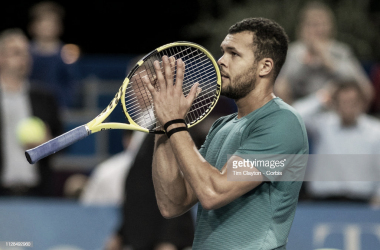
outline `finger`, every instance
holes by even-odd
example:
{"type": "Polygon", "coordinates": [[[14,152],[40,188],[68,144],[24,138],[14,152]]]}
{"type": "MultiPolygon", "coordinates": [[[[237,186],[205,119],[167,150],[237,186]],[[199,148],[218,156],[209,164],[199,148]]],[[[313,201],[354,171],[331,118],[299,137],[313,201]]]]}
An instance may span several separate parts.
{"type": "Polygon", "coordinates": [[[173,87],[173,77],[172,70],[170,66],[169,58],[166,55],[162,57],[164,72],[166,81],[166,85],[167,89],[172,89],[173,87]]]}
{"type": "Polygon", "coordinates": [[[153,76],[148,77],[150,76],[147,76],[150,81],[150,82],[157,92],[159,92],[159,85],[157,81],[157,76],[155,75],[151,75],[153,76]]]}
{"type": "Polygon", "coordinates": [[[160,91],[166,91],[166,82],[162,72],[161,69],[160,63],[156,60],[155,62],[154,60],[154,67],[157,79],[158,84],[160,91]]]}
{"type": "Polygon", "coordinates": [[[144,84],[147,88],[149,92],[150,92],[153,97],[153,99],[157,91],[156,90],[151,83],[151,82],[148,77],[149,76],[145,76],[141,77],[141,78],[144,84]]]}
{"type": "Polygon", "coordinates": [[[202,90],[200,87],[197,87],[196,93],[196,97],[194,98],[197,98],[198,97],[202,90]]]}
{"type": "Polygon", "coordinates": [[[169,59],[171,71],[173,75],[173,84],[175,84],[176,73],[175,68],[175,61],[176,61],[174,56],[170,56],[172,57],[169,57],[169,59]]]}
{"type": "Polygon", "coordinates": [[[176,78],[176,88],[177,88],[181,91],[182,91],[183,79],[184,81],[185,64],[182,60],[181,58],[177,60],[176,78]]]}
{"type": "Polygon", "coordinates": [[[197,87],[199,86],[199,83],[195,83],[192,87],[187,97],[186,98],[190,107],[192,103],[193,103],[195,99],[199,94],[201,92],[201,88],[197,87]]]}

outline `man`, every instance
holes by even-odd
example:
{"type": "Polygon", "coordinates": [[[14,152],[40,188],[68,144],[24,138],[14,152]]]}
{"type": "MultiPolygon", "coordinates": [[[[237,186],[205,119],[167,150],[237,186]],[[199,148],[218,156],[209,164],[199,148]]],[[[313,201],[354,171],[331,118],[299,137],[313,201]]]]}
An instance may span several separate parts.
{"type": "MultiPolygon", "coordinates": [[[[58,107],[53,96],[43,92],[30,88],[28,78],[31,65],[31,57],[29,51],[29,43],[27,38],[21,30],[17,29],[4,30],[0,35],[0,137],[1,142],[0,157],[0,169],[1,176],[0,189],[0,193],[6,195],[51,195],[52,181],[51,183],[52,171],[49,164],[49,158],[42,160],[36,165],[31,166],[25,159],[24,153],[26,148],[32,147],[44,142],[53,136],[59,135],[61,131],[61,125],[59,117],[58,107]],[[22,139],[17,138],[16,134],[22,132],[17,130],[18,126],[32,116],[37,117],[43,121],[41,123],[47,125],[39,141],[32,142],[34,145],[21,143],[27,138],[22,139]]],[[[31,129],[29,125],[23,129],[31,129]]],[[[32,137],[32,131],[28,133],[32,137]]]]}
{"type": "Polygon", "coordinates": [[[118,249],[151,250],[181,250],[190,247],[192,243],[194,234],[194,226],[190,211],[174,219],[167,220],[161,216],[157,203],[152,178],[152,165],[154,146],[154,135],[146,135],[134,160],[125,182],[124,189],[125,201],[122,208],[122,222],[113,240],[121,240],[118,247],[111,248],[111,244],[107,246],[107,250],[118,249]]]}
{"type": "Polygon", "coordinates": [[[65,14],[64,8],[56,2],[48,1],[42,1],[32,6],[29,11],[30,20],[28,30],[32,40],[30,49],[32,57],[33,63],[30,76],[33,85],[40,86],[50,90],[56,97],[60,108],[65,108],[70,107],[74,100],[75,92],[75,83],[76,65],[71,62],[67,59],[67,50],[60,38],[64,31],[63,22],[65,14]]]}
{"type": "MultiPolygon", "coordinates": [[[[222,76],[222,94],[235,100],[238,109],[237,113],[221,118],[214,123],[200,151],[196,150],[193,142],[187,131],[176,132],[168,139],[166,135],[157,135],[153,165],[153,178],[158,205],[163,216],[168,218],[178,216],[191,208],[195,203],[199,202],[195,237],[192,249],[285,249],[288,235],[296,208],[301,182],[277,182],[270,176],[264,176],[267,169],[254,166],[250,169],[256,173],[250,181],[231,181],[227,179],[227,169],[232,167],[234,161],[243,162],[243,155],[269,154],[273,155],[286,154],[308,154],[308,144],[305,127],[299,115],[289,106],[273,95],[273,84],[286,58],[288,39],[283,29],[275,22],[262,18],[249,18],[237,23],[230,28],[228,34],[221,45],[223,55],[218,61],[222,76]]],[[[175,119],[184,117],[196,95],[198,83],[194,85],[186,98],[182,93],[182,82],[185,65],[179,58],[177,62],[177,80],[174,86],[168,57],[163,57],[164,77],[157,61],[154,65],[156,71],[159,93],[146,78],[146,86],[152,94],[158,120],[163,124],[175,119]]],[[[305,163],[295,166],[299,169],[294,173],[298,175],[304,171],[305,163]]],[[[184,125],[178,123],[169,126],[167,132],[184,125]]]]}
{"type": "Polygon", "coordinates": [[[276,83],[275,92],[285,101],[290,104],[321,89],[332,80],[353,78],[358,81],[369,103],[373,95],[373,87],[360,63],[348,45],[339,41],[335,37],[336,29],[334,13],[326,4],[317,1],[307,2],[299,14],[298,26],[296,32],[297,36],[297,40],[290,44],[287,57],[288,59],[284,65],[276,83]]]}
{"type": "Polygon", "coordinates": [[[129,171],[136,155],[146,134],[144,133],[136,133],[130,130],[124,130],[123,133],[122,142],[124,150],[121,152],[112,156],[95,167],[90,176],[80,197],[80,201],[86,205],[104,205],[121,206],[124,199],[123,185],[126,176],[128,176],[129,171]]]}
{"type": "Polygon", "coordinates": [[[310,96],[295,103],[294,107],[299,111],[305,122],[312,143],[313,159],[308,170],[307,177],[306,190],[311,198],[319,200],[364,202],[374,205],[380,205],[380,186],[375,182],[380,176],[379,164],[380,158],[379,154],[380,150],[380,124],[379,120],[364,113],[367,100],[362,90],[361,85],[354,80],[332,81],[329,86],[310,96]],[[360,171],[357,170],[360,165],[360,171]]]}

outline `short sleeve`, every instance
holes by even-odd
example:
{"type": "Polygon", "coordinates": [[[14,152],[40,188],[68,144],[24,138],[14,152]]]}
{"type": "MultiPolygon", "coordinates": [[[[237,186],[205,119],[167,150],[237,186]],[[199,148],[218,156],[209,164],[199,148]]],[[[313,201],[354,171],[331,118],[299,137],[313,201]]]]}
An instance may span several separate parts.
{"type": "Polygon", "coordinates": [[[252,126],[247,128],[240,147],[234,154],[246,160],[253,162],[253,165],[266,177],[271,181],[279,180],[280,177],[290,181],[297,180],[303,177],[306,164],[304,157],[308,154],[308,145],[306,133],[301,119],[289,110],[280,110],[271,114],[257,122],[252,126]]]}

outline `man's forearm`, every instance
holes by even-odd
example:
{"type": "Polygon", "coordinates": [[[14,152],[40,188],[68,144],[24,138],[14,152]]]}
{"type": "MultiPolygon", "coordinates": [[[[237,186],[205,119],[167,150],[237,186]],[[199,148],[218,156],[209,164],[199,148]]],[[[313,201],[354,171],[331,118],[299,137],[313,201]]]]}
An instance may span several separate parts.
{"type": "MultiPolygon", "coordinates": [[[[181,131],[172,135],[170,138],[170,142],[175,156],[186,181],[203,207],[208,210],[220,208],[261,184],[265,178],[261,175],[255,176],[252,180],[248,181],[235,182],[227,180],[227,167],[234,161],[243,161],[243,159],[237,156],[232,156],[229,161],[225,164],[221,170],[217,169],[204,159],[195,146],[189,133],[185,131],[181,131]]],[[[252,171],[261,172],[253,166],[252,171]]]]}
{"type": "Polygon", "coordinates": [[[194,193],[203,206],[206,207],[208,203],[214,203],[215,197],[222,198],[222,195],[225,191],[223,186],[224,178],[219,170],[207,162],[200,154],[188,132],[179,132],[171,135],[170,142],[171,146],[178,163],[179,168],[182,172],[185,179],[192,189],[194,193]]]}
{"type": "Polygon", "coordinates": [[[155,144],[155,150],[153,158],[153,167],[152,171],[153,175],[153,181],[158,205],[161,212],[165,217],[171,217],[179,215],[187,211],[195,203],[193,193],[190,187],[186,182],[180,170],[169,141],[165,135],[156,135],[155,144]]]}

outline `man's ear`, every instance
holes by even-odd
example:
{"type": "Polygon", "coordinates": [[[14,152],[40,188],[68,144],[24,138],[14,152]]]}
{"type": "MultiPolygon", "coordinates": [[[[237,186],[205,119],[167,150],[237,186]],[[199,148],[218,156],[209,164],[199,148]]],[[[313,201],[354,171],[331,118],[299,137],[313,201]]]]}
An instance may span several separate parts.
{"type": "Polygon", "coordinates": [[[264,58],[260,61],[259,66],[259,76],[262,77],[268,76],[273,70],[274,68],[274,64],[273,59],[269,58],[264,58]]]}

